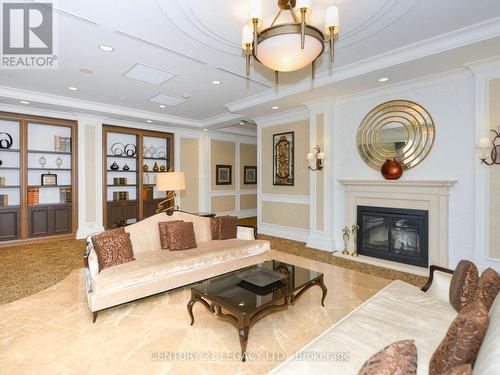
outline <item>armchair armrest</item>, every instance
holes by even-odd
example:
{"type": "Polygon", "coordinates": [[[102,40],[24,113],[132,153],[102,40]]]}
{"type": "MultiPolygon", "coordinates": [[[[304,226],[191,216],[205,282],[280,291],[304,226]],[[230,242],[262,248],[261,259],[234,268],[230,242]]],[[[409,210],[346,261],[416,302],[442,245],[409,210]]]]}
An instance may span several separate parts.
{"type": "Polygon", "coordinates": [[[238,225],[237,232],[237,239],[248,240],[253,240],[257,239],[257,228],[252,226],[242,225],[238,225]]]}

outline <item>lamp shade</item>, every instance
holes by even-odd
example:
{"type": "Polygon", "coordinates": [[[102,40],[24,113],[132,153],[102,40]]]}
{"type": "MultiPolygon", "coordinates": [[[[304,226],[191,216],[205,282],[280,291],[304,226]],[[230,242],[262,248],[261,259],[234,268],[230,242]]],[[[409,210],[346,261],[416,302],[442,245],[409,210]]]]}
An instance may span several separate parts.
{"type": "Polygon", "coordinates": [[[297,0],[296,3],[295,9],[300,9],[307,8],[307,9],[311,8],[311,0],[297,0]]]}
{"type": "Polygon", "coordinates": [[[313,153],[307,153],[306,158],[306,160],[310,161],[314,160],[314,156],[313,153]]]}
{"type": "Polygon", "coordinates": [[[338,33],[340,29],[339,12],[339,11],[338,7],[334,6],[330,6],[332,7],[327,8],[325,15],[325,31],[328,35],[329,33],[329,28],[331,27],[335,27],[334,33],[338,33]]]}
{"type": "Polygon", "coordinates": [[[325,153],[321,152],[317,154],[317,158],[320,160],[325,160],[326,156],[325,157],[325,153]]]}
{"type": "Polygon", "coordinates": [[[160,173],[156,174],[156,187],[158,191],[170,191],[185,190],[185,179],[184,172],[167,172],[165,173],[160,173]]]}
{"type": "Polygon", "coordinates": [[[250,6],[249,10],[248,17],[250,20],[257,19],[262,20],[262,0],[251,0],[250,2],[250,6]]]}
{"type": "Polygon", "coordinates": [[[252,28],[248,25],[246,25],[243,27],[242,34],[242,40],[241,45],[244,50],[246,50],[247,43],[251,45],[253,42],[253,32],[252,28]]]}

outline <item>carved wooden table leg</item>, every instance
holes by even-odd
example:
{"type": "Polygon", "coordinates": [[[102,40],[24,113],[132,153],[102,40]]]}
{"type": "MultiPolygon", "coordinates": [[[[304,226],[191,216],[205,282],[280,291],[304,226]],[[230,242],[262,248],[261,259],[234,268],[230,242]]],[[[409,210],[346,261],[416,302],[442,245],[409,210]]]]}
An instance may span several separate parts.
{"type": "Polygon", "coordinates": [[[248,339],[249,334],[250,322],[248,318],[239,318],[238,321],[239,328],[238,330],[240,342],[241,351],[242,355],[242,362],[246,362],[246,351],[248,339]]]}
{"type": "Polygon", "coordinates": [[[208,311],[213,313],[215,311],[214,308],[213,304],[209,305],[204,299],[203,300],[201,295],[197,293],[193,290],[191,290],[191,299],[188,303],[187,305],[187,309],[191,319],[191,321],[190,325],[193,325],[194,323],[193,307],[194,303],[199,302],[203,304],[208,311]]]}
{"type": "Polygon", "coordinates": [[[328,290],[324,283],[324,276],[322,275],[319,280],[318,284],[321,288],[323,293],[321,303],[323,307],[325,306],[324,303],[328,290]]]}

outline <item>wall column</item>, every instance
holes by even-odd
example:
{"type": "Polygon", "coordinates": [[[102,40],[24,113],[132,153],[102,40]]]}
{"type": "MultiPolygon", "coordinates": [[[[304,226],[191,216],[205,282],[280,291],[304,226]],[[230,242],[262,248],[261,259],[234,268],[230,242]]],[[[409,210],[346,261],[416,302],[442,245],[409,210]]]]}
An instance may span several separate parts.
{"type": "Polygon", "coordinates": [[[104,230],[103,223],[102,190],[102,178],[103,174],[102,167],[102,127],[103,119],[86,115],[78,115],[78,185],[78,223],[77,238],[82,239],[93,233],[104,230]]]}
{"type": "Polygon", "coordinates": [[[320,146],[322,152],[326,154],[323,171],[309,171],[310,193],[309,199],[310,215],[310,231],[306,246],[327,251],[332,251],[336,249],[335,238],[335,229],[334,201],[337,193],[335,186],[335,154],[333,133],[334,121],[334,111],[335,103],[333,99],[328,98],[318,102],[306,104],[309,110],[309,123],[310,143],[309,152],[313,152],[314,147],[320,146]]]}

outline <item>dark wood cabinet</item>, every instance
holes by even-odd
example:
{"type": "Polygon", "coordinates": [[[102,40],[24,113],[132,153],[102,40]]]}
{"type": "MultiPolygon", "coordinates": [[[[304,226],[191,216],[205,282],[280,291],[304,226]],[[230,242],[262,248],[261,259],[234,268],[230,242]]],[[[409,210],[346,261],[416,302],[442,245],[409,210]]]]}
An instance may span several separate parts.
{"type": "Polygon", "coordinates": [[[20,209],[13,207],[6,208],[0,208],[0,241],[7,241],[19,239],[20,223],[20,209]]]}
{"type": "Polygon", "coordinates": [[[138,213],[138,204],[136,200],[129,200],[127,201],[115,201],[107,202],[107,227],[110,228],[116,226],[120,226],[124,224],[129,220],[137,219],[138,213]]]}
{"type": "Polygon", "coordinates": [[[42,236],[66,234],[72,232],[72,221],[71,204],[55,204],[53,205],[48,205],[30,206],[28,209],[29,237],[38,237],[42,236]]]}

